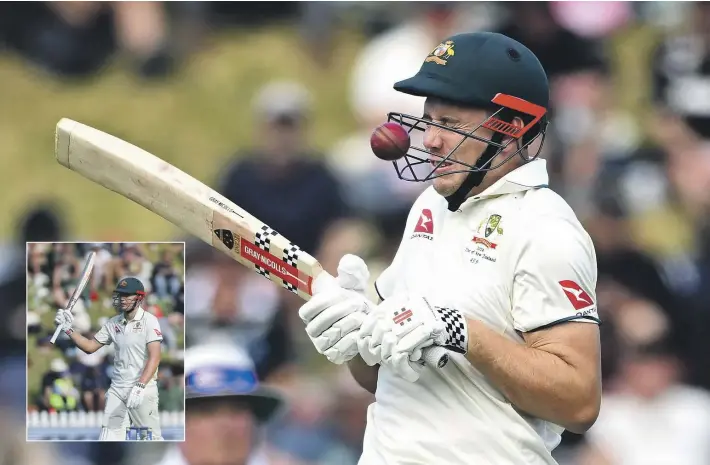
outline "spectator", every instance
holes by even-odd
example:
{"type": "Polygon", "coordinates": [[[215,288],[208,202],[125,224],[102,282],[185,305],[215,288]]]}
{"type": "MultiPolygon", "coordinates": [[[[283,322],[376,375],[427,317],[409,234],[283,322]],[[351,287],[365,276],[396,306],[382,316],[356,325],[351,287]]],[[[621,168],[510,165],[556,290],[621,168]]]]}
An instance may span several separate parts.
{"type": "MultiPolygon", "coordinates": [[[[113,277],[115,282],[123,276],[134,276],[140,279],[142,282],[150,285],[150,280],[153,269],[153,264],[145,258],[144,254],[137,245],[128,244],[122,247],[120,254],[114,261],[113,277]]],[[[146,292],[152,292],[152,288],[146,287],[146,292]]]]}
{"type": "Polygon", "coordinates": [[[158,378],[159,396],[162,410],[175,412],[184,410],[185,391],[184,388],[184,372],[182,363],[178,364],[164,364],[160,368],[158,374],[158,378]]]}
{"type": "Polygon", "coordinates": [[[151,280],[154,295],[161,299],[174,298],[179,292],[181,284],[180,273],[175,268],[175,259],[174,252],[170,249],[162,249],[159,261],[154,265],[151,280]]]}
{"type": "Polygon", "coordinates": [[[99,292],[97,291],[110,292],[115,283],[110,280],[112,279],[111,266],[114,258],[110,251],[101,243],[91,243],[86,248],[84,257],[84,261],[91,251],[96,252],[94,268],[92,272],[91,281],[90,292],[99,292]]]}
{"type": "Polygon", "coordinates": [[[109,385],[109,381],[106,375],[106,367],[103,365],[89,366],[85,370],[81,379],[81,386],[82,404],[85,411],[102,412],[105,406],[105,398],[106,390],[109,385]]]}
{"type": "Polygon", "coordinates": [[[321,160],[321,155],[308,143],[308,132],[311,115],[311,95],[301,85],[291,82],[274,82],[261,89],[255,100],[254,109],[257,131],[255,138],[257,146],[235,156],[235,161],[226,169],[218,190],[231,200],[313,255],[317,254],[326,230],[337,220],[347,216],[346,207],[341,197],[338,182],[321,160]]]}
{"type": "MultiPolygon", "coordinates": [[[[106,354],[108,351],[104,348],[92,354],[87,354],[72,347],[72,353],[74,360],[70,366],[74,378],[79,380],[82,407],[86,411],[103,411],[105,404],[105,395],[110,383],[110,379],[107,372],[108,365],[106,361],[106,354]]],[[[83,332],[84,337],[92,337],[94,333],[88,330],[83,332]]]]}
{"type": "Polygon", "coordinates": [[[69,368],[66,362],[60,358],[55,358],[51,363],[50,370],[43,376],[41,385],[42,389],[42,396],[39,403],[42,410],[59,411],[70,411],[78,409],[80,401],[80,395],[69,373],[69,368]]]}
{"type": "Polygon", "coordinates": [[[186,416],[186,441],[168,451],[159,465],[174,465],[178,464],[195,465],[206,463],[229,463],[235,465],[263,463],[265,459],[262,447],[262,427],[280,413],[284,400],[274,389],[260,385],[251,362],[246,353],[234,346],[221,344],[203,344],[187,350],[185,373],[187,411],[186,416]]]}
{"type": "Polygon", "coordinates": [[[653,78],[653,97],[663,116],[658,128],[662,142],[666,145],[681,143],[691,143],[693,139],[710,139],[710,105],[708,101],[708,89],[710,85],[710,13],[710,6],[705,2],[692,2],[691,29],[667,37],[659,44],[654,53],[652,66],[653,78]]]}
{"type": "Polygon", "coordinates": [[[616,388],[604,397],[599,418],[594,426],[588,431],[589,446],[582,454],[579,465],[637,465],[671,464],[678,465],[698,465],[710,463],[710,397],[707,392],[683,385],[681,365],[676,355],[661,340],[639,345],[624,356],[616,388]]]}
{"type": "Polygon", "coordinates": [[[347,370],[339,370],[334,373],[327,373],[327,382],[315,381],[300,374],[286,390],[291,407],[280,423],[269,430],[269,455],[279,463],[287,464],[291,460],[297,459],[304,463],[356,465],[362,451],[362,442],[368,405],[372,403],[373,396],[356,384],[347,370]]]}

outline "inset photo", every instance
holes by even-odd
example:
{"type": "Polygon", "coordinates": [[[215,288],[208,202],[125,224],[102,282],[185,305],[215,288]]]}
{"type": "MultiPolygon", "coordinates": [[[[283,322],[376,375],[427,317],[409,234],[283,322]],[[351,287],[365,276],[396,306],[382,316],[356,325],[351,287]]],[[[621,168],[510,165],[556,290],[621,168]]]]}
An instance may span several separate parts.
{"type": "Polygon", "coordinates": [[[184,441],[184,310],[185,246],[184,242],[164,243],[33,243],[27,245],[27,441],[184,441]]]}

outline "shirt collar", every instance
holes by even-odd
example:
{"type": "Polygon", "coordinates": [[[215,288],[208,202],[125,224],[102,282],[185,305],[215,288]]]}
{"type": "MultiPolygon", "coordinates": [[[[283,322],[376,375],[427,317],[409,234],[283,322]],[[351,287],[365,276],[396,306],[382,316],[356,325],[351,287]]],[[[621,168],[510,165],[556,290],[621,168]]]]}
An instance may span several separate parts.
{"type": "MultiPolygon", "coordinates": [[[[129,321],[137,321],[142,319],[144,315],[145,311],[139,306],[132,320],[129,321]]],[[[128,322],[125,317],[124,317],[122,321],[122,324],[127,324],[128,322]]]]}
{"type": "Polygon", "coordinates": [[[546,167],[546,160],[542,159],[538,159],[525,164],[515,169],[504,176],[479,194],[469,198],[466,202],[488,197],[492,197],[507,194],[526,191],[534,188],[547,187],[549,182],[549,178],[546,167]]]}

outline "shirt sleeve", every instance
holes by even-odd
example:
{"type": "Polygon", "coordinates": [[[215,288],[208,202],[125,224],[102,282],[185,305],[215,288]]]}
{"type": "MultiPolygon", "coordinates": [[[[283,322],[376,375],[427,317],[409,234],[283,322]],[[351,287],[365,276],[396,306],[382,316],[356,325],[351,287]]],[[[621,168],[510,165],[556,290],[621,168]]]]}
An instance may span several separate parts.
{"type": "Polygon", "coordinates": [[[512,292],[512,316],[515,329],[522,332],[533,331],[569,321],[599,323],[595,291],[597,278],[596,256],[591,239],[579,223],[563,218],[536,218],[535,225],[527,229],[514,267],[514,276],[512,292]]]}
{"type": "Polygon", "coordinates": [[[101,328],[94,336],[97,341],[103,345],[109,345],[113,342],[108,326],[109,323],[105,323],[101,328]]]}
{"type": "Polygon", "coordinates": [[[149,318],[147,323],[146,338],[146,344],[156,341],[163,341],[163,336],[161,331],[159,322],[157,318],[149,318]]]}

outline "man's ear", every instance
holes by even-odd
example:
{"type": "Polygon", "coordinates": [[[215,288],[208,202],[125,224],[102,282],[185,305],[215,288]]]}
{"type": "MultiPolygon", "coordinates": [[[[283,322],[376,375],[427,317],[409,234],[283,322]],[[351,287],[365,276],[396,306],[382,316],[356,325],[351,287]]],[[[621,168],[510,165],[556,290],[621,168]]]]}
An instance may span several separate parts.
{"type": "MultiPolygon", "coordinates": [[[[516,140],[508,145],[509,141],[514,138],[507,136],[503,140],[503,145],[507,145],[505,151],[503,152],[510,153],[513,149],[518,150],[522,147],[522,138],[516,140]]],[[[511,122],[512,125],[521,130],[525,125],[523,121],[520,117],[515,117],[511,122]]]]}

